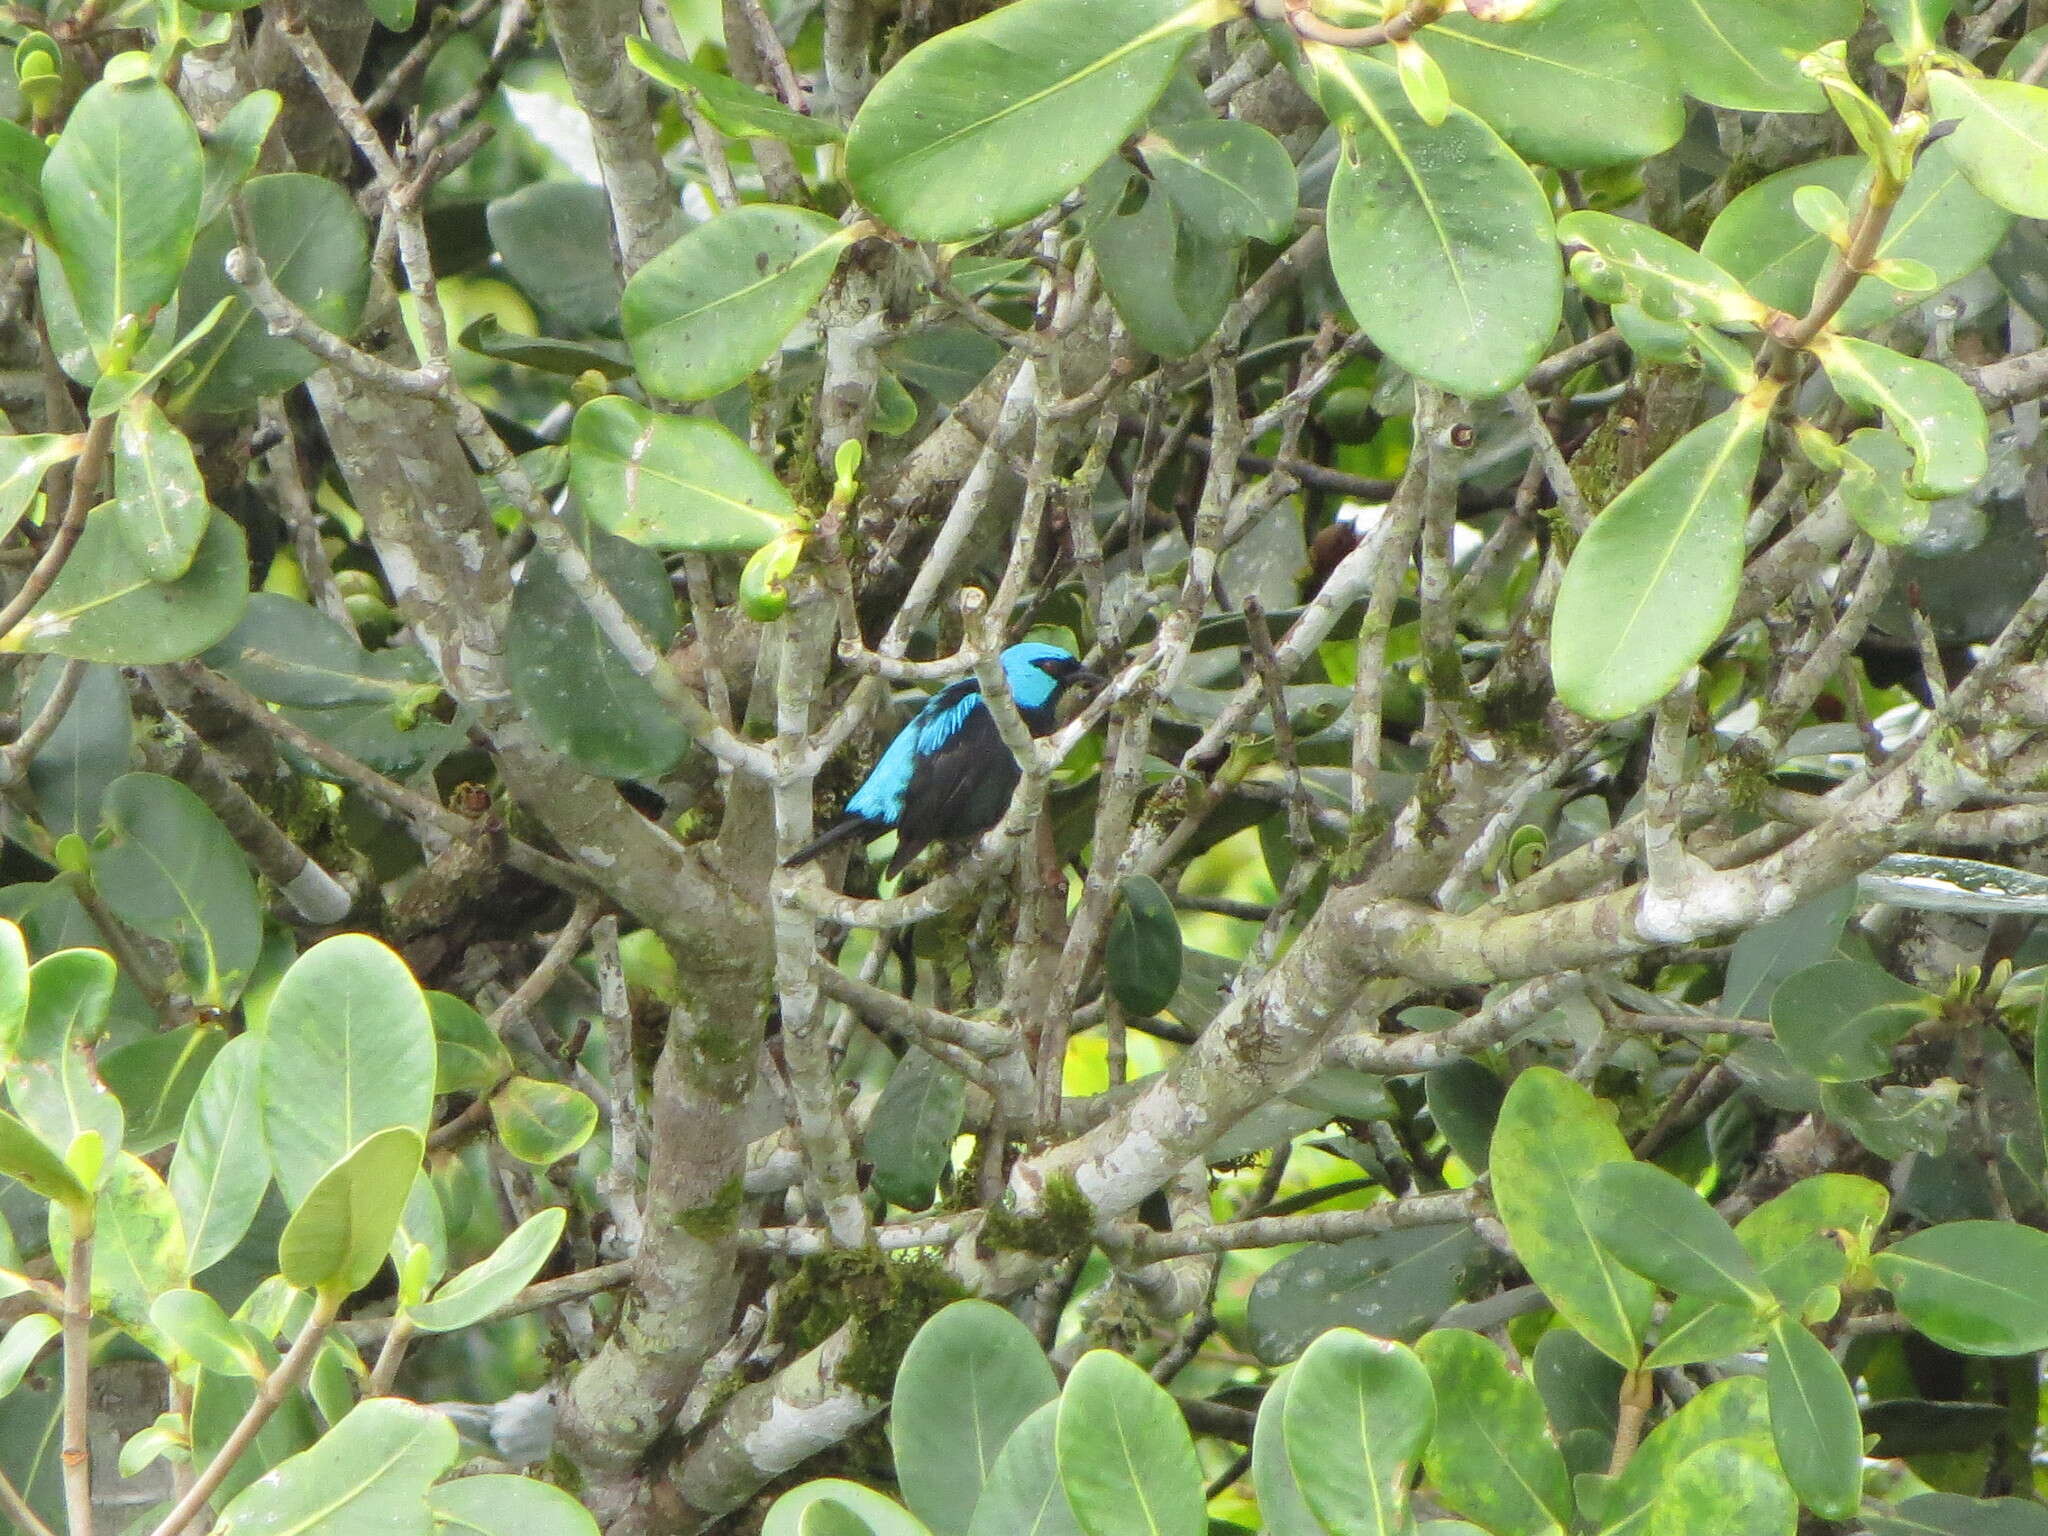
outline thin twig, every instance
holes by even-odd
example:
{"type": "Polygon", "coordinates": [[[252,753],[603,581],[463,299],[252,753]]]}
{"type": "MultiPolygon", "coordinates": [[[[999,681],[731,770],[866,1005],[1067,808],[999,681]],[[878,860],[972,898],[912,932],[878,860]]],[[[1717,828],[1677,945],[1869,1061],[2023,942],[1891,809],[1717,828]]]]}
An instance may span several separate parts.
{"type": "Polygon", "coordinates": [[[91,1327],[93,1317],[91,1287],[94,1234],[91,1211],[71,1213],[75,1229],[70,1239],[62,1321],[62,1357],[64,1381],[61,1460],[69,1536],[92,1536],[94,1515],[90,1445],[91,1417],[91,1327]]]}

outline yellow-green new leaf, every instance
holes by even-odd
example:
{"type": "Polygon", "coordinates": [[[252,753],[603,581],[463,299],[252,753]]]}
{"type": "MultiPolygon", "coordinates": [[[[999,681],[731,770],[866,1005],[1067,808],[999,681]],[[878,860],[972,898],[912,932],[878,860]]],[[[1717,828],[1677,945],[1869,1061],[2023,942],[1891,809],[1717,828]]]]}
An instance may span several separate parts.
{"type": "Polygon", "coordinates": [[[1824,334],[1811,345],[1837,392],[1847,401],[1880,412],[1914,452],[1915,467],[1907,482],[1913,494],[1933,498],[1962,494],[1982,478],[1988,463],[1988,421],[1975,393],[1959,376],[1937,363],[1910,357],[1869,342],[1824,334]]]}
{"type": "Polygon", "coordinates": [[[411,1127],[390,1127],[363,1140],[313,1186],[289,1221],[279,1241],[279,1269],[287,1282],[298,1288],[349,1295],[365,1286],[383,1264],[424,1153],[424,1138],[411,1127]]]}

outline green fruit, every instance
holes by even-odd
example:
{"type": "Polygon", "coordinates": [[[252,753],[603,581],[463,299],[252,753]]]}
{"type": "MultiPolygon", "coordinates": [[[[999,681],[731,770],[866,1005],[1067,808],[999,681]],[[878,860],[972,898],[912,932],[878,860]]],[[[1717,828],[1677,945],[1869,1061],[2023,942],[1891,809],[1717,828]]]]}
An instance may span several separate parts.
{"type": "Polygon", "coordinates": [[[1350,386],[1336,389],[1323,396],[1317,408],[1317,422],[1337,442],[1351,444],[1369,442],[1381,423],[1381,418],[1373,408],[1373,391],[1362,387],[1350,386]]]}

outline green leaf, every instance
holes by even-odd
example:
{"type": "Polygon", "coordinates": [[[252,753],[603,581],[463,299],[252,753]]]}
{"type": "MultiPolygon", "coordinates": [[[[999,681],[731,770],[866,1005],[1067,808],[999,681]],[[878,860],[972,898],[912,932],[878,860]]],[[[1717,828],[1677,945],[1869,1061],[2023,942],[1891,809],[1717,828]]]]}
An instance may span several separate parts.
{"type": "Polygon", "coordinates": [[[1772,1001],[1771,1018],[1780,1044],[1794,1063],[1824,1082],[1854,1082],[1882,1075],[1890,1069],[1892,1047],[1916,1024],[1935,1015],[1940,1005],[1931,995],[1897,979],[1869,961],[1830,960],[1786,978],[1772,1001]]]}
{"type": "Polygon", "coordinates": [[[1186,220],[1205,238],[1221,243],[1249,239],[1281,244],[1292,232],[1298,194],[1296,170],[1283,145],[1267,131],[1249,123],[1198,118],[1161,125],[1139,141],[1138,147],[1158,184],[1186,220]]]}
{"type": "Polygon", "coordinates": [[[6,1090],[17,1114],[43,1142],[66,1153],[81,1134],[96,1133],[108,1153],[123,1145],[125,1122],[122,1106],[100,1081],[92,1065],[93,1051],[103,1033],[116,975],[115,961],[101,950],[67,949],[46,957],[31,969],[29,1006],[18,1042],[5,1065],[6,1090]]]}
{"type": "Polygon", "coordinates": [[[238,99],[213,130],[202,133],[204,176],[199,218],[202,227],[220,215],[230,199],[253,175],[269,132],[282,107],[282,97],[273,90],[257,90],[238,99]]]}
{"type": "Polygon", "coordinates": [[[2009,912],[2039,915],[2048,912],[2048,876],[1985,861],[1936,855],[1898,854],[1887,856],[1857,878],[1859,894],[1905,908],[1991,914],[2009,912]]]}
{"type": "Polygon", "coordinates": [[[1965,1221],[1942,1224],[1911,1235],[1878,1254],[1873,1261],[1879,1283],[1891,1291],[1900,1312],[1924,1335],[1957,1353],[1992,1356],[2020,1355],[2048,1347],[2048,1234],[2004,1221],[1965,1221]]]}
{"type": "Polygon", "coordinates": [[[1933,504],[1912,495],[1908,483],[1915,461],[1912,451],[1895,432],[1864,428],[1853,433],[1843,445],[1843,474],[1837,492],[1842,506],[1861,529],[1877,542],[1894,546],[1909,546],[1928,526],[1933,504]]]}
{"type": "Polygon", "coordinates": [[[1462,1058],[1425,1074],[1424,1087],[1431,1119],[1460,1158],[1474,1173],[1485,1173],[1489,1166],[1491,1141],[1506,1089],[1491,1069],[1470,1058],[1462,1058]]]}
{"type": "Polygon", "coordinates": [[[948,1304],[918,1331],[898,1367],[889,1428],[899,1486],[909,1507],[938,1536],[967,1536],[985,1485],[994,1475],[998,1456],[1018,1426],[1059,1395],[1058,1381],[1031,1331],[1006,1310],[989,1302],[969,1299],[948,1304]]]}
{"type": "Polygon", "coordinates": [[[131,367],[104,370],[91,387],[87,410],[91,419],[112,414],[151,391],[157,380],[191,355],[230,312],[234,301],[223,297],[191,328],[179,334],[176,304],[166,309],[131,367]]]}
{"type": "Polygon", "coordinates": [[[1481,1335],[1454,1329],[1431,1331],[1416,1350],[1428,1371],[1436,1405],[1435,1431],[1425,1455],[1427,1474],[1443,1502],[1498,1536],[1546,1536],[1570,1525],[1573,1514],[1571,1486],[1563,1459],[1546,1435],[1542,1402],[1533,1384],[1510,1370],[1501,1349],[1481,1335]]]}
{"type": "Polygon", "coordinates": [[[425,997],[436,1042],[435,1094],[488,1092],[513,1071],[511,1057],[479,1012],[461,999],[445,992],[427,991],[425,997]]]}
{"type": "MultiPolygon", "coordinates": [[[[108,1160],[94,1206],[90,1286],[93,1309],[160,1355],[167,1349],[150,1319],[150,1309],[156,1297],[190,1283],[187,1249],[177,1209],[158,1173],[131,1153],[115,1152],[108,1160]]],[[[68,1272],[71,1226],[70,1208],[60,1204],[49,1207],[51,1250],[61,1272],[68,1272]]]]}
{"type": "Polygon", "coordinates": [[[1245,1314],[1253,1352],[1269,1365],[1291,1360],[1330,1327],[1351,1324],[1380,1337],[1410,1341],[1420,1338],[1440,1314],[1460,1300],[1489,1272],[1486,1245],[1467,1224],[1462,1223],[1367,1234],[1335,1245],[1310,1244],[1264,1271],[1253,1285],[1245,1314]]]}
{"type": "Polygon", "coordinates": [[[405,1314],[417,1328],[429,1332],[444,1332],[472,1325],[514,1298],[533,1278],[558,1245],[567,1213],[563,1207],[548,1207],[534,1214],[508,1235],[489,1256],[459,1272],[439,1286],[430,1300],[405,1308],[405,1314]]]}
{"type": "Polygon", "coordinates": [[[215,1026],[194,1023],[134,1040],[99,1055],[97,1066],[102,1081],[122,1104],[126,1121],[123,1143],[126,1149],[144,1157],[175,1140],[209,1063],[226,1043],[226,1034],[215,1026]]]}
{"type": "MultiPolygon", "coordinates": [[[[91,664],[62,721],[29,763],[29,780],[44,826],[56,838],[72,832],[89,839],[99,830],[101,802],[107,785],[129,770],[134,756],[134,734],[128,690],[117,667],[91,664]]],[[[62,657],[50,657],[37,662],[25,707],[29,718],[50,698],[68,662],[62,657]]]]}
{"type": "Polygon", "coordinates": [[[768,469],[726,428],[706,418],[658,415],[624,397],[607,395],[588,402],[577,411],[570,439],[570,485],[585,514],[623,538],[658,549],[748,553],[796,525],[794,502],[768,469]]]}
{"type": "Polygon", "coordinates": [[[214,1530],[221,1536],[292,1532],[330,1536],[373,1530],[388,1536],[432,1536],[433,1522],[427,1499],[431,1485],[454,1464],[459,1453],[457,1432],[446,1415],[401,1399],[382,1397],[362,1401],[311,1448],[280,1463],[269,1475],[248,1486],[224,1508],[214,1530]]]}
{"type": "Polygon", "coordinates": [[[52,239],[41,189],[41,175],[50,150],[43,139],[10,120],[0,119],[0,219],[7,219],[46,244],[52,239]]]}
{"type": "Polygon", "coordinates": [[[2015,81],[1972,79],[1938,69],[1927,75],[1931,109],[1936,118],[1961,120],[1950,141],[1957,162],[1976,189],[1997,205],[2026,217],[2048,217],[2048,89],[2015,81]]]}
{"type": "Polygon", "coordinates": [[[205,489],[189,442],[148,395],[134,399],[121,409],[116,437],[114,467],[116,525],[149,577],[156,582],[173,582],[187,570],[209,523],[210,512],[205,489]]]}
{"type": "Polygon", "coordinates": [[[27,434],[0,437],[0,537],[10,531],[32,503],[40,488],[43,477],[50,468],[74,459],[83,448],[83,434],[27,434]]]}
{"type": "MultiPolygon", "coordinates": [[[[1618,1479],[1614,1479],[1602,1503],[1603,1512],[1585,1511],[1595,1524],[1605,1521],[1601,1536],[1648,1536],[1653,1518],[1664,1508],[1676,1509],[1665,1496],[1681,1467],[1703,1450],[1725,1446],[1742,1453],[1776,1476],[1776,1459],[1769,1425],[1765,1383],[1757,1377],[1717,1381],[1650,1431],[1618,1479]]],[[[1671,1536],[1692,1536],[1686,1527],[1677,1527],[1671,1536]]],[[[1581,1478],[1578,1490],[1583,1507],[1586,1488],[1581,1478]]],[[[1710,1525],[1705,1530],[1722,1536],[1722,1528],[1710,1525]]]]}
{"type": "Polygon", "coordinates": [[[1735,1445],[1710,1445],[1673,1468],[1668,1481],[1657,1495],[1649,1514],[1646,1536],[1783,1536],[1793,1536],[1799,1524],[1798,1502],[1783,1476],[1771,1466],[1735,1445]]]}
{"type": "MultiPolygon", "coordinates": [[[[636,673],[544,551],[529,554],[515,586],[506,634],[506,672],[512,691],[542,741],[586,769],[612,778],[656,780],[673,767],[690,743],[689,735],[650,681],[636,673]]],[[[578,518],[574,532],[598,575],[657,648],[666,650],[678,632],[675,596],[659,554],[578,518]]]]}
{"type": "Polygon", "coordinates": [[[1981,1500],[1948,1493],[1928,1493],[1904,1500],[1893,1513],[1870,1509],[1863,1518],[1870,1536],[2048,1536],[2048,1510],[2033,1502],[2016,1498],[1981,1500]]]}
{"type": "Polygon", "coordinates": [[[1523,1071],[1509,1088],[1492,1143],[1492,1175],[1497,1205],[1519,1258],[1561,1316],[1600,1350],[1626,1366],[1635,1366],[1654,1300],[1652,1283],[1623,1269],[1595,1239],[1585,1195],[1584,1175],[1597,1165],[1633,1161],[1606,1108],[1583,1087],[1551,1068],[1537,1067],[1523,1071]]]}
{"type": "Polygon", "coordinates": [[[260,1142],[258,1037],[246,1034],[228,1042],[208,1068],[186,1116],[167,1180],[189,1240],[191,1269],[201,1273],[233,1250],[252,1224],[269,1182],[268,1159],[249,1153],[260,1142]]]}
{"type": "Polygon", "coordinates": [[[1595,211],[1577,211],[1558,222],[1558,238],[1567,244],[1582,244],[1598,255],[1626,286],[1632,299],[1656,319],[1734,325],[1760,325],[1769,316],[1766,307],[1744,292],[1739,283],[1710,258],[1646,224],[1595,211]]]}
{"type": "Polygon", "coordinates": [[[520,288],[538,304],[576,330],[611,330],[617,323],[622,283],[611,260],[591,260],[592,251],[609,251],[612,235],[609,200],[603,188],[574,181],[541,181],[490,202],[486,210],[487,228],[507,271],[520,288]]]}
{"type": "Polygon", "coordinates": [[[852,233],[829,217],[801,208],[754,203],[723,212],[682,236],[639,270],[626,285],[619,307],[620,323],[642,383],[651,394],[673,400],[704,400],[742,383],[777,351],[821,295],[852,233]]]}
{"type": "Polygon", "coordinates": [[[1282,1371],[1268,1388],[1258,1409],[1254,1433],[1252,1470],[1262,1524],[1267,1536],[1329,1536],[1325,1527],[1316,1519],[1303,1498],[1288,1461],[1284,1424],[1284,1406],[1293,1371],[1282,1371]]]}
{"type": "Polygon", "coordinates": [[[367,652],[351,632],[309,604],[274,592],[255,592],[235,628],[203,656],[205,663],[268,702],[307,708],[326,708],[355,703],[391,704],[411,694],[433,676],[431,667],[415,650],[367,652]]]}
{"type": "MultiPolygon", "coordinates": [[[[1712,224],[1701,247],[1765,303],[1796,314],[1808,308],[1816,285],[1834,255],[1830,244],[1798,220],[1793,203],[1803,188],[1816,186],[1847,202],[1860,199],[1868,177],[1868,163],[1860,156],[1843,156],[1797,166],[1766,178],[1734,198],[1712,224]]],[[[1928,145],[1919,157],[1880,240],[1876,259],[1919,261],[1943,287],[1979,269],[1999,247],[2012,223],[2012,216],[1974,190],[1965,178],[1947,139],[1928,145]]],[[[1905,294],[1873,277],[1859,283],[1832,323],[1835,331],[1859,332],[1921,303],[1925,295],[1905,294]]]]}
{"type": "MultiPolygon", "coordinates": [[[[369,236],[346,188],[326,178],[297,172],[251,178],[241,193],[254,233],[254,246],[276,287],[326,330],[352,337],[361,318],[369,287],[369,236]]],[[[273,336],[225,272],[224,261],[236,238],[230,218],[222,213],[201,231],[180,291],[180,308],[187,314],[205,314],[224,297],[234,300],[228,314],[211,332],[172,386],[172,412],[229,413],[245,410],[264,396],[284,393],[309,378],[320,365],[316,357],[290,336],[273,336]]]]}
{"type": "Polygon", "coordinates": [[[1426,33],[1427,48],[1447,79],[1453,100],[1486,121],[1520,156],[1566,170],[1631,164],[1670,149],[1684,129],[1684,101],[1675,75],[1662,52],[1648,37],[1632,0],[1568,0],[1544,16],[1507,26],[1452,14],[1432,25],[1426,33]]]}
{"type": "Polygon", "coordinates": [[[1088,1536],[1120,1536],[1139,1530],[1158,1536],[1207,1536],[1204,1480],[1186,1424],[1170,1393],[1153,1382],[1144,1370],[1125,1357],[1098,1348],[1085,1353],[1071,1371],[1059,1401],[1055,1442],[1059,1471],[1076,1522],[1088,1536]]]}
{"type": "Polygon", "coordinates": [[[279,1269],[286,1282],[298,1288],[347,1296],[367,1285],[383,1264],[424,1155],[424,1137],[410,1126],[393,1126],[368,1136],[322,1176],[298,1204],[279,1241],[279,1269]]]}
{"type": "Polygon", "coordinates": [[[1855,904],[1855,887],[1846,884],[1808,899],[1775,918],[1741,931],[1729,956],[1725,987],[1718,1008],[1723,1017],[1766,1019],[1777,988],[1788,976],[1832,957],[1855,904]]]}
{"type": "Polygon", "coordinates": [[[1149,1016],[1165,1008],[1179,987],[1183,966],[1183,945],[1177,914],[1162,888],[1148,875],[1130,875],[1120,882],[1105,955],[1106,982],[1120,1005],[1134,1015],[1149,1016]]]}
{"type": "Polygon", "coordinates": [[[805,1536],[804,1516],[816,1504],[828,1501],[857,1516],[877,1536],[929,1536],[923,1525],[888,1497],[858,1484],[835,1478],[820,1478],[805,1482],[783,1494],[770,1509],[761,1527],[761,1536],[805,1536]]]}
{"type": "Polygon", "coordinates": [[[1744,524],[1768,415],[1768,405],[1744,400],[1687,434],[1618,495],[1579,541],[1561,584],[1552,625],[1552,672],[1561,700],[1593,719],[1617,720],[1651,705],[1670,691],[1719,636],[1733,607],[1741,579],[1744,524]]]}
{"type": "Polygon", "coordinates": [[[1987,466],[1988,423],[1972,388],[1946,367],[1852,338],[1823,334],[1812,345],[1837,393],[1849,402],[1883,412],[1892,428],[1904,438],[1915,454],[1916,470],[1907,483],[1915,494],[1932,497],[1958,495],[1981,479],[1987,466]]]}
{"type": "Polygon", "coordinates": [[[92,1197],[60,1156],[43,1143],[27,1126],[10,1115],[0,1114],[0,1174],[14,1180],[45,1200],[73,1207],[83,1207],[92,1197]]]}
{"type": "Polygon", "coordinates": [[[260,1094],[263,1134],[280,1190],[295,1210],[330,1169],[376,1131],[403,1126],[425,1134],[432,1102],[434,1045],[424,1000],[404,962],[381,943],[361,934],[343,934],[320,942],[295,961],[273,994],[261,1039],[260,1094]]]}
{"type": "Polygon", "coordinates": [[[189,570],[175,582],[157,584],[134,554],[111,503],[89,512],[83,533],[62,570],[19,627],[0,640],[0,649],[127,665],[151,665],[186,659],[215,644],[238,620],[248,596],[247,550],[238,524],[214,510],[189,570]]]}
{"type": "Polygon", "coordinates": [[[1940,43],[1944,24],[1953,10],[1955,0],[1871,0],[1871,9],[1881,19],[1893,38],[1909,57],[1917,57],[1940,43]]]}
{"type": "Polygon", "coordinates": [[[1825,107],[1823,91],[1800,71],[1797,60],[1826,42],[1849,35],[1863,14],[1858,0],[1805,0],[1791,7],[1772,0],[1636,0],[1644,25],[1672,62],[1688,94],[1713,105],[1742,111],[1819,112],[1825,107]]]}
{"type": "Polygon", "coordinates": [[[498,1135],[506,1150],[521,1161],[544,1167],[578,1151],[594,1132],[598,1116],[597,1106],[589,1097],[565,1085],[523,1077],[514,1077],[495,1092],[490,1102],[498,1135]]]}
{"type": "Polygon", "coordinates": [[[799,1521],[800,1536],[875,1536],[867,1522],[843,1505],[828,1497],[816,1500],[805,1509],[799,1521]]]}
{"type": "Polygon", "coordinates": [[[418,0],[365,0],[366,8],[386,28],[394,32],[403,33],[412,30],[415,22],[418,0]]]}
{"type": "Polygon", "coordinates": [[[1331,265],[1346,303],[1374,343],[1402,368],[1452,393],[1486,398],[1504,393],[1525,378],[1551,340],[1561,317],[1562,273],[1549,206],[1533,175],[1481,120],[1455,106],[1441,125],[1431,127],[1413,112],[1390,69],[1356,54],[1310,44],[1324,105],[1339,130],[1340,148],[1326,211],[1331,265]]]}
{"type": "Polygon", "coordinates": [[[593,369],[612,381],[632,374],[632,365],[617,356],[615,348],[607,352],[588,345],[542,336],[521,335],[505,330],[495,315],[483,313],[463,329],[457,341],[463,348],[494,359],[574,378],[593,369]]]}
{"type": "Polygon", "coordinates": [[[943,242],[966,239],[1030,218],[1058,201],[1102,164],[1143,121],[1202,28],[1227,18],[1228,8],[1214,0],[1137,0],[1107,7],[1090,0],[1026,0],[939,33],[910,52],[871,91],[849,131],[844,170],[859,201],[879,218],[912,239],[943,242]]]}
{"type": "MultiPolygon", "coordinates": [[[[1004,1441],[975,1504],[967,1536],[1084,1536],[1081,1527],[1076,1523],[1059,1476],[1056,1448],[1057,1401],[1049,1401],[1028,1414],[1004,1441]]],[[[1268,1511],[1268,1525],[1279,1536],[1284,1536],[1272,1522],[1268,1511]]]]}
{"type": "Polygon", "coordinates": [[[1730,1227],[1692,1187],[1653,1164],[1611,1163],[1588,1172],[1581,1197],[1588,1224],[1597,1240],[1630,1268],[1677,1296],[1697,1296],[1738,1306],[1762,1307],[1770,1302],[1752,1260],[1730,1227]]]}
{"type": "Polygon", "coordinates": [[[25,938],[19,925],[10,920],[0,920],[0,1073],[4,1070],[20,1048],[28,1018],[30,1000],[31,972],[25,938]]]}
{"type": "Polygon", "coordinates": [[[154,1299],[150,1311],[151,1323],[170,1344],[205,1369],[232,1376],[255,1377],[264,1363],[245,1337],[210,1295],[187,1287],[166,1291],[154,1299]]]}
{"type": "Polygon", "coordinates": [[[1119,160],[1108,165],[1090,181],[1084,215],[1088,241],[1105,289],[1132,338],[1146,349],[1166,358],[1186,357],[1197,350],[1211,337],[1235,293],[1240,246],[1219,244],[1200,235],[1160,189],[1119,160]]]}
{"type": "Polygon", "coordinates": [[[47,1343],[58,1335],[62,1326],[57,1318],[44,1313],[31,1313],[15,1322],[0,1340],[0,1398],[4,1398],[16,1390],[28,1370],[47,1343]]]}
{"type": "Polygon", "coordinates": [[[873,1167],[873,1188],[892,1204],[921,1211],[933,1203],[940,1177],[950,1164],[954,1140],[958,1136],[966,1105],[966,1083],[959,1073],[913,1045],[895,1066],[875,1106],[864,1140],[864,1154],[873,1167]]]}
{"type": "Polygon", "coordinates": [[[1294,1368],[1282,1412],[1287,1461],[1305,1503],[1333,1536],[1399,1536],[1409,1525],[1407,1482],[1435,1430],[1436,1408],[1429,1374],[1415,1354],[1401,1344],[1375,1339],[1352,1328],[1332,1329],[1311,1345],[1294,1368]]]}
{"type": "Polygon", "coordinates": [[[1781,1313],[1770,1322],[1770,1348],[1766,1380],[1773,1436],[1784,1471],[1801,1502],[1826,1519],[1847,1520],[1855,1513],[1861,1498],[1862,1430],[1855,1393],[1830,1351],[1794,1317],[1781,1313]]]}
{"type": "Polygon", "coordinates": [[[598,1536],[598,1527],[591,1513],[570,1493],[532,1478],[501,1473],[459,1478],[433,1487],[428,1496],[439,1536],[561,1536],[598,1536]]]}
{"type": "Polygon", "coordinates": [[[94,883],[111,912],[131,926],[172,946],[195,1000],[220,1008],[232,1003],[253,970],[262,944],[262,912],[253,878],[237,843],[210,809],[186,786],[159,775],[135,772],[109,786],[101,808],[107,831],[91,853],[94,883]]]}
{"type": "Polygon", "coordinates": [[[728,136],[745,139],[768,138],[804,148],[839,142],[842,136],[834,124],[784,107],[772,98],[714,70],[702,69],[634,37],[626,38],[626,52],[633,64],[649,77],[687,96],[714,127],[728,136]]]}
{"type": "Polygon", "coordinates": [[[119,81],[101,80],[82,95],[42,170],[42,188],[54,247],[96,356],[104,367],[114,332],[126,316],[145,322],[176,293],[197,229],[205,166],[198,135],[178,98],[158,79],[145,75],[119,81]]]}

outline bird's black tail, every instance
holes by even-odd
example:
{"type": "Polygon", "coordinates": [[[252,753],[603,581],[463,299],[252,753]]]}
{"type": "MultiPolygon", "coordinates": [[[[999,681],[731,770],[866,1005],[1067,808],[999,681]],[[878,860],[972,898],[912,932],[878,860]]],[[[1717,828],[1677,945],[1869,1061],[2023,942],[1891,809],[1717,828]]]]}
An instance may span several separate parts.
{"type": "Polygon", "coordinates": [[[781,863],[783,868],[792,868],[808,862],[842,842],[857,838],[871,837],[884,830],[868,818],[855,816],[843,819],[819,837],[792,854],[781,863]]]}

